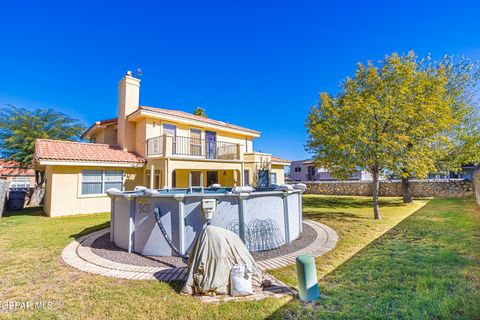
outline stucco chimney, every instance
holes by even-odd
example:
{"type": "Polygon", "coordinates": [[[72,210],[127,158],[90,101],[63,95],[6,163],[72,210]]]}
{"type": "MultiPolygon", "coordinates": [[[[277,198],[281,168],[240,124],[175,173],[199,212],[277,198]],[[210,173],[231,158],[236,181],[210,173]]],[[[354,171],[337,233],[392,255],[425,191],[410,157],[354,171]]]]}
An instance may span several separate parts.
{"type": "Polygon", "coordinates": [[[119,83],[118,90],[119,93],[118,98],[118,121],[117,142],[119,146],[127,150],[132,151],[134,150],[135,134],[135,123],[129,123],[126,118],[129,115],[138,109],[139,103],[140,80],[133,77],[131,71],[127,71],[126,75],[122,79],[119,83]]]}

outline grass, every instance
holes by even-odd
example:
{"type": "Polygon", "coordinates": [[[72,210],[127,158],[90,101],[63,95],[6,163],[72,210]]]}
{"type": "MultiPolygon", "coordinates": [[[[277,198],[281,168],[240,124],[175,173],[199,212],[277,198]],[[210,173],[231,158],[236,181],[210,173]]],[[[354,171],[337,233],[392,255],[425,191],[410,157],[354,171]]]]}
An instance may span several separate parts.
{"type": "MultiPolygon", "coordinates": [[[[7,312],[0,307],[0,317],[4,318],[121,319],[177,319],[222,318],[226,319],[295,318],[480,318],[479,302],[480,298],[480,210],[472,199],[434,199],[421,208],[428,200],[417,200],[414,205],[403,206],[398,199],[382,199],[383,220],[374,222],[370,199],[361,197],[336,197],[304,196],[304,217],[322,222],[337,230],[340,237],[337,247],[330,253],[317,260],[322,297],[320,303],[307,305],[285,299],[269,299],[257,302],[240,302],[206,305],[190,297],[180,296],[176,293],[179,284],[171,285],[159,282],[115,279],[83,273],[63,264],[60,257],[61,250],[76,237],[108,225],[108,214],[101,214],[55,218],[50,219],[39,215],[37,209],[31,209],[0,219],[0,303],[7,301],[23,301],[52,302],[53,309],[7,312]]],[[[272,272],[289,284],[295,285],[295,272],[293,268],[286,268],[272,272]]]]}

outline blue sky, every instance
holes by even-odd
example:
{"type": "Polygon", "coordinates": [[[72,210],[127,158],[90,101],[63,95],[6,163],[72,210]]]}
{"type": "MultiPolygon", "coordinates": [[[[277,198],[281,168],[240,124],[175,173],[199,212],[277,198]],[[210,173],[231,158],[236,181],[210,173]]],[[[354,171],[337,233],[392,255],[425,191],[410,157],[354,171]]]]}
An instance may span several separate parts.
{"type": "Polygon", "coordinates": [[[79,118],[87,125],[99,120],[116,116],[117,100],[117,84],[127,69],[142,68],[141,104],[192,112],[196,106],[204,106],[209,117],[262,131],[262,137],[255,142],[255,149],[294,160],[307,157],[304,147],[306,136],[304,121],[310,106],[317,102],[320,91],[337,92],[340,80],[354,72],[356,62],[369,60],[378,61],[386,54],[414,50],[420,55],[431,53],[435,58],[446,54],[465,55],[474,59],[480,58],[480,2],[410,2],[324,1],[226,1],[212,2],[169,1],[159,2],[134,1],[96,2],[80,1],[48,2],[5,1],[0,4],[1,19],[0,38],[0,104],[12,104],[26,108],[51,107],[79,118]]]}

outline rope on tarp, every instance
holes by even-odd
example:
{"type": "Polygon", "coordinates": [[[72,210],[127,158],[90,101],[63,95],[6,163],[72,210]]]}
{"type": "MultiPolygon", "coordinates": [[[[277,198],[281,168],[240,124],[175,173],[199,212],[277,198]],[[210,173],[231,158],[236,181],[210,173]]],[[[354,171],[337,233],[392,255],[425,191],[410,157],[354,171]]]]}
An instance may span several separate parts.
{"type": "Polygon", "coordinates": [[[154,214],[157,224],[159,227],[165,239],[173,251],[184,260],[184,262],[188,260],[189,256],[182,253],[173,243],[166,231],[161,220],[160,211],[159,207],[154,209],[154,214]]]}

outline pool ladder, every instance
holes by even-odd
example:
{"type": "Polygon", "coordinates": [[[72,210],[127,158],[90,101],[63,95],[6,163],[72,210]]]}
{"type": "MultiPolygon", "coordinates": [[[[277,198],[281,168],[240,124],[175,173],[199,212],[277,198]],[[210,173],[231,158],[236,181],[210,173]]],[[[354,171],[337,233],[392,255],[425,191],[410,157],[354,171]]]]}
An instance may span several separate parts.
{"type": "Polygon", "coordinates": [[[202,193],[203,195],[204,191],[204,187],[203,186],[200,186],[196,187],[189,187],[189,193],[191,194],[198,193],[202,193]]]}

